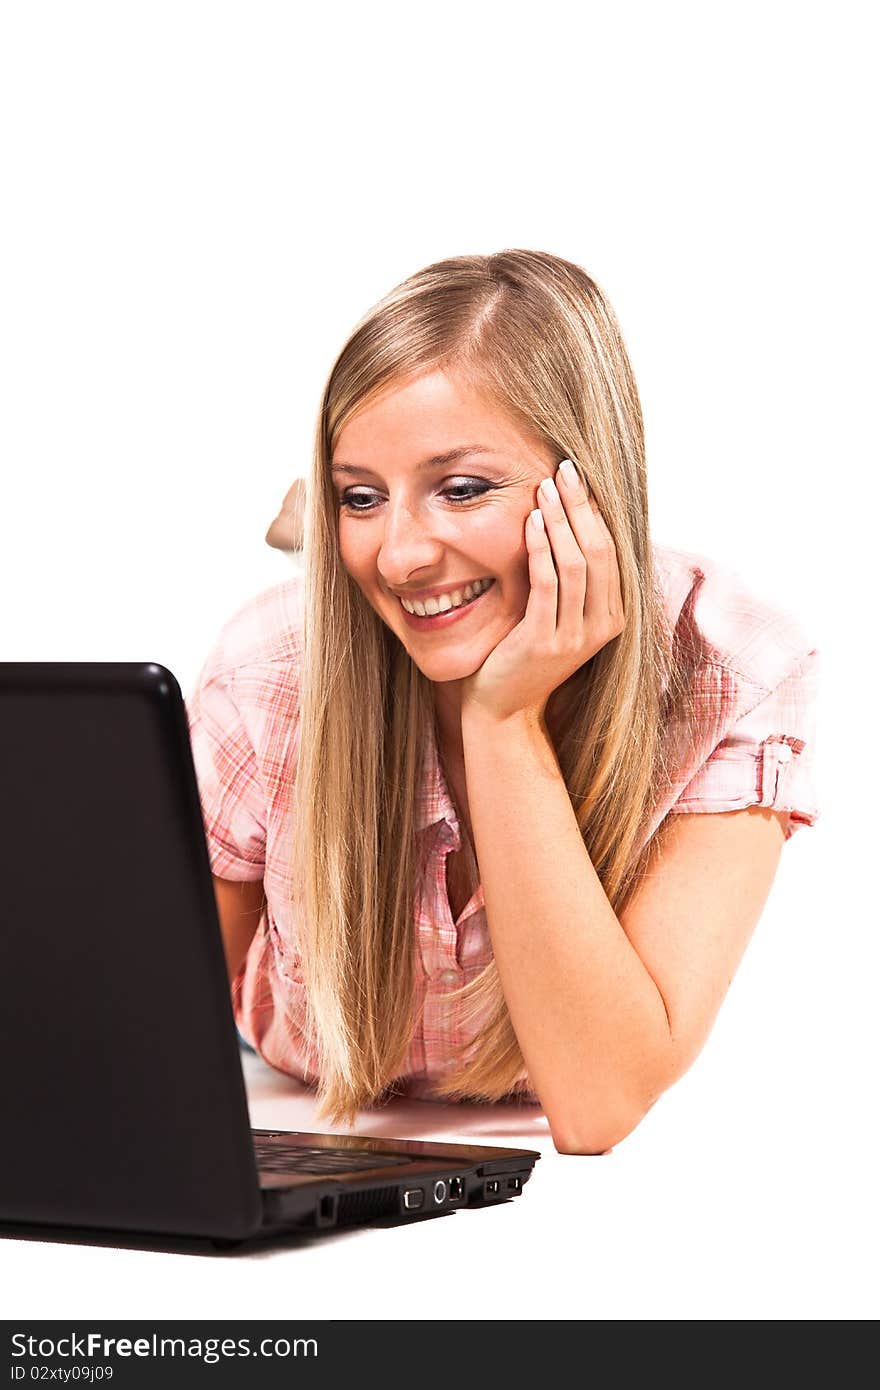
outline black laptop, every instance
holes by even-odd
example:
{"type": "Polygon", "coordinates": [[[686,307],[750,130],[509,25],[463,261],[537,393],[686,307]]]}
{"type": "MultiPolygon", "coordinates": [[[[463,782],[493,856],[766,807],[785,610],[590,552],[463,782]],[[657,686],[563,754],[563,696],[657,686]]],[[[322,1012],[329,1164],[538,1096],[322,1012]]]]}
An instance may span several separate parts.
{"type": "Polygon", "coordinates": [[[295,1229],[311,1231],[390,1219],[405,1221],[503,1203],[520,1195],[540,1154],[534,1150],[375,1137],[251,1129],[184,701],[179,684],[168,668],[156,663],[0,663],[0,922],[3,980],[0,1008],[0,1106],[5,1137],[0,1149],[0,1222],[33,1228],[62,1227],[207,1237],[223,1244],[295,1229]]]}

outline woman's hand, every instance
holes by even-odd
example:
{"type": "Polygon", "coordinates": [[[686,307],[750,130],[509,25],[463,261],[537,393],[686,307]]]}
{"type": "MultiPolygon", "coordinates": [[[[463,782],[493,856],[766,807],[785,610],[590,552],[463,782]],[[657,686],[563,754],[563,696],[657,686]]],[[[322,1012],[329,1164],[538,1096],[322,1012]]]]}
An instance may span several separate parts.
{"type": "Polygon", "coordinates": [[[462,683],[462,711],[476,709],[500,721],[522,712],[531,712],[542,718],[551,693],[624,629],[624,616],[615,545],[590,492],[569,460],[563,460],[557,473],[558,489],[546,478],[537,491],[538,508],[524,522],[529,564],[530,590],[525,615],[518,625],[496,646],[476,672],[462,683]]]}

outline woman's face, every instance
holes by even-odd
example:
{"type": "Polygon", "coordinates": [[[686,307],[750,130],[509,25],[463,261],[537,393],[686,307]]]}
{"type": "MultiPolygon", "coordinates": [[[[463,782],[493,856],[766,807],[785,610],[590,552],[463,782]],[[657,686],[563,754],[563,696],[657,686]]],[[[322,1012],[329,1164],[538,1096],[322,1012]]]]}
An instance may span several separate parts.
{"type": "Polygon", "coordinates": [[[557,459],[541,442],[526,436],[510,417],[458,379],[437,370],[404,381],[355,414],[340,432],[333,451],[332,477],[339,505],[338,532],[342,562],[382,621],[394,632],[425,676],[436,683],[457,680],[474,674],[497,644],[522,620],[530,588],[524,526],[529,512],[538,505],[535,492],[542,478],[553,474],[557,459]],[[408,613],[401,601],[439,606],[442,611],[424,616],[408,613]],[[475,595],[465,587],[477,581],[486,590],[475,595]]]}

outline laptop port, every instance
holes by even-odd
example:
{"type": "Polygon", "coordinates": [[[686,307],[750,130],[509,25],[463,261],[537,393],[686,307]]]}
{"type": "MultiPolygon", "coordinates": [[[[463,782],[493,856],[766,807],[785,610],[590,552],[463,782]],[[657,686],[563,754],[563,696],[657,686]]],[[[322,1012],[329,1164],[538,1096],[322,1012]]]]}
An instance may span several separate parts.
{"type": "Polygon", "coordinates": [[[494,1179],[486,1182],[485,1187],[485,1191],[487,1195],[498,1195],[500,1188],[499,1180],[494,1179]]]}
{"type": "Polygon", "coordinates": [[[507,1185],[508,1189],[518,1193],[521,1189],[521,1180],[519,1176],[514,1176],[509,1179],[507,1185]]]}
{"type": "Polygon", "coordinates": [[[463,1195],[463,1180],[459,1177],[455,1177],[449,1180],[449,1201],[459,1201],[463,1195]]]}
{"type": "Polygon", "coordinates": [[[447,1194],[447,1185],[446,1180],[436,1180],[433,1186],[433,1197],[435,1204],[440,1205],[445,1201],[447,1194]]]}
{"type": "Polygon", "coordinates": [[[405,1190],[403,1200],[404,1208],[408,1210],[416,1210],[422,1207],[424,1203],[425,1194],[423,1189],[412,1189],[405,1190]]]}

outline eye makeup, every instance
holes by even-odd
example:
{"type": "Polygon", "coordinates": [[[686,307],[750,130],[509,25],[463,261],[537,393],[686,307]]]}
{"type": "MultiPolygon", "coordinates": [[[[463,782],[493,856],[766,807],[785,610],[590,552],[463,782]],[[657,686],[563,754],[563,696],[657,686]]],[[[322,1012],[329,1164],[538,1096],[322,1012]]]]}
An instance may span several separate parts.
{"type": "MultiPolygon", "coordinates": [[[[492,489],[493,484],[477,479],[462,479],[440,490],[440,495],[453,505],[463,505],[484,495],[492,489]]],[[[362,485],[358,487],[350,487],[343,490],[338,499],[339,505],[354,514],[371,512],[377,509],[375,505],[369,505],[373,490],[362,485]]]]}

